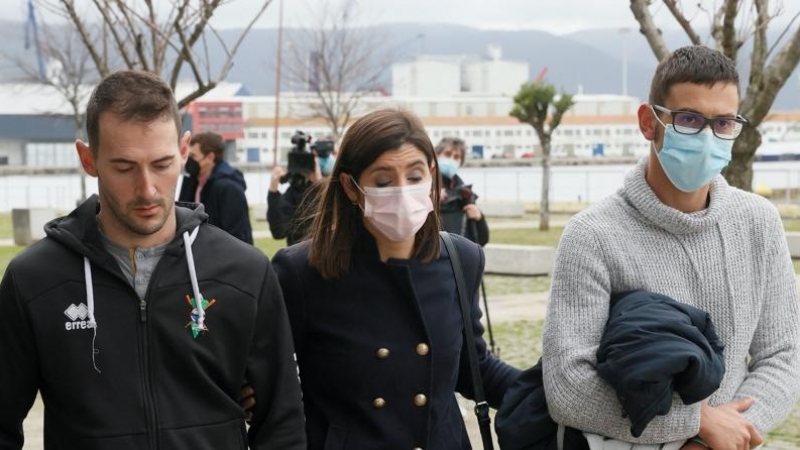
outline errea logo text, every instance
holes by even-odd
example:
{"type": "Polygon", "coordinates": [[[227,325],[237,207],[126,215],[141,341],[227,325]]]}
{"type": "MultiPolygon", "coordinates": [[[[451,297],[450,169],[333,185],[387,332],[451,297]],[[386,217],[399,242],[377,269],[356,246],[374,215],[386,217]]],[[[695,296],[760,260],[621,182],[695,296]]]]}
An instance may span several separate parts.
{"type": "Polygon", "coordinates": [[[86,320],[88,316],[88,309],[84,303],[80,303],[79,305],[71,304],[63,313],[71,320],[65,323],[65,329],[69,331],[71,330],[84,329],[90,329],[91,327],[88,320],[86,320]]]}

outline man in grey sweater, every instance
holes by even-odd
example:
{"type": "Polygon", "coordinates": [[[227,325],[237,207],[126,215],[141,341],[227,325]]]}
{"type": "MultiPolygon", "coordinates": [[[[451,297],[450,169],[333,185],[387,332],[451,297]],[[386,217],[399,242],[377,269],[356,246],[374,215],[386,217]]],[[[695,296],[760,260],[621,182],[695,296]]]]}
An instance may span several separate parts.
{"type": "Polygon", "coordinates": [[[800,313],[794,272],[779,214],[771,203],[755,195],[733,188],[719,175],[730,159],[732,144],[747,123],[737,114],[740,96],[738,75],[734,63],[715,50],[697,46],[680,48],[658,65],[652,82],[649,101],[638,109],[639,126],[644,137],[652,143],[651,152],[626,176],[623,187],[615,194],[574,217],[564,230],[558,250],[544,335],[544,384],[550,412],[556,423],[632,443],[655,444],[688,440],[683,449],[748,449],[761,444],[763,434],[779,424],[792,409],[800,391],[800,313]],[[725,347],[726,372],[720,388],[706,401],[685,406],[676,395],[670,413],[653,419],[638,439],[631,436],[630,425],[612,388],[595,373],[596,353],[608,317],[611,294],[633,289],[643,289],[662,294],[709,312],[725,347]]]}

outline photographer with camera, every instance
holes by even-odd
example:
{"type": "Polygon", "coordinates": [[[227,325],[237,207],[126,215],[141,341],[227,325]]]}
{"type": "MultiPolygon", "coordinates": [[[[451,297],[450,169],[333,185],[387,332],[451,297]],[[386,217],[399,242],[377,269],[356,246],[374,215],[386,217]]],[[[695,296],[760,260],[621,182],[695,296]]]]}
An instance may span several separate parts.
{"type": "Polygon", "coordinates": [[[329,175],[333,167],[335,158],[334,143],[331,138],[326,138],[311,144],[312,137],[299,130],[291,137],[292,149],[288,155],[288,167],[274,166],[267,199],[267,218],[272,236],[276,239],[286,238],[288,246],[301,241],[305,235],[308,224],[300,221],[308,207],[315,205],[317,191],[314,187],[323,177],[329,175]],[[282,194],[279,190],[279,186],[286,183],[290,184],[282,194]]]}
{"type": "Polygon", "coordinates": [[[472,190],[470,185],[466,185],[456,173],[463,164],[466,152],[465,142],[459,138],[444,137],[435,148],[443,181],[443,187],[440,204],[440,212],[442,223],[442,228],[446,231],[464,236],[484,247],[489,240],[489,230],[485,218],[475,202],[478,197],[472,190]]]}

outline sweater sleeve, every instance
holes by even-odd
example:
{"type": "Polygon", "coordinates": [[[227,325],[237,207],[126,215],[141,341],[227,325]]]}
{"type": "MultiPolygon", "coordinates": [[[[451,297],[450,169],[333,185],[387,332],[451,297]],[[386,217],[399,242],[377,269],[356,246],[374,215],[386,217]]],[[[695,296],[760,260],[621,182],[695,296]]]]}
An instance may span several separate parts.
{"type": "Polygon", "coordinates": [[[631,422],[623,413],[622,407],[611,386],[600,378],[596,371],[596,353],[602,337],[609,314],[611,293],[611,272],[595,232],[578,219],[573,219],[564,230],[556,255],[549,303],[543,339],[543,380],[549,409],[553,420],[566,426],[628,442],[648,444],[657,444],[689,438],[699,431],[699,404],[686,406],[675,396],[669,414],[654,418],[639,438],[634,438],[630,433],[631,422]]]}
{"type": "Polygon", "coordinates": [[[0,330],[0,360],[5,361],[4,367],[0,372],[0,430],[0,448],[6,450],[21,449],[23,444],[22,424],[35,399],[39,382],[39,369],[34,337],[14,284],[12,272],[9,268],[0,284],[0,316],[4,320],[0,330]]]}
{"type": "Polygon", "coordinates": [[[256,403],[252,425],[248,431],[250,449],[306,449],[304,413],[290,326],[276,273],[268,262],[260,295],[257,313],[257,325],[249,358],[246,379],[251,381],[256,394],[256,403]]]}
{"type": "Polygon", "coordinates": [[[771,245],[771,251],[766,255],[765,287],[762,309],[749,350],[750,358],[748,374],[736,393],[736,398],[749,397],[754,399],[753,406],[743,414],[755,425],[762,435],[781,423],[793,408],[800,392],[800,348],[798,328],[800,321],[800,310],[798,306],[798,295],[793,266],[780,218],[775,218],[777,223],[771,245]]]}

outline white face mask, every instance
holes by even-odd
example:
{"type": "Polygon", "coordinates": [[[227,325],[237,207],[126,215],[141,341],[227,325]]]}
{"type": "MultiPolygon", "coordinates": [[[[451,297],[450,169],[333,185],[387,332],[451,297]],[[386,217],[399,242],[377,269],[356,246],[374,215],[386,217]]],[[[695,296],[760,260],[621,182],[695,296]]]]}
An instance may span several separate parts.
{"type": "Polygon", "coordinates": [[[430,195],[432,181],[430,180],[415,185],[383,188],[369,187],[361,189],[353,178],[353,183],[365,196],[364,215],[372,226],[390,240],[400,242],[413,237],[424,224],[433,208],[433,204],[430,195]]]}

